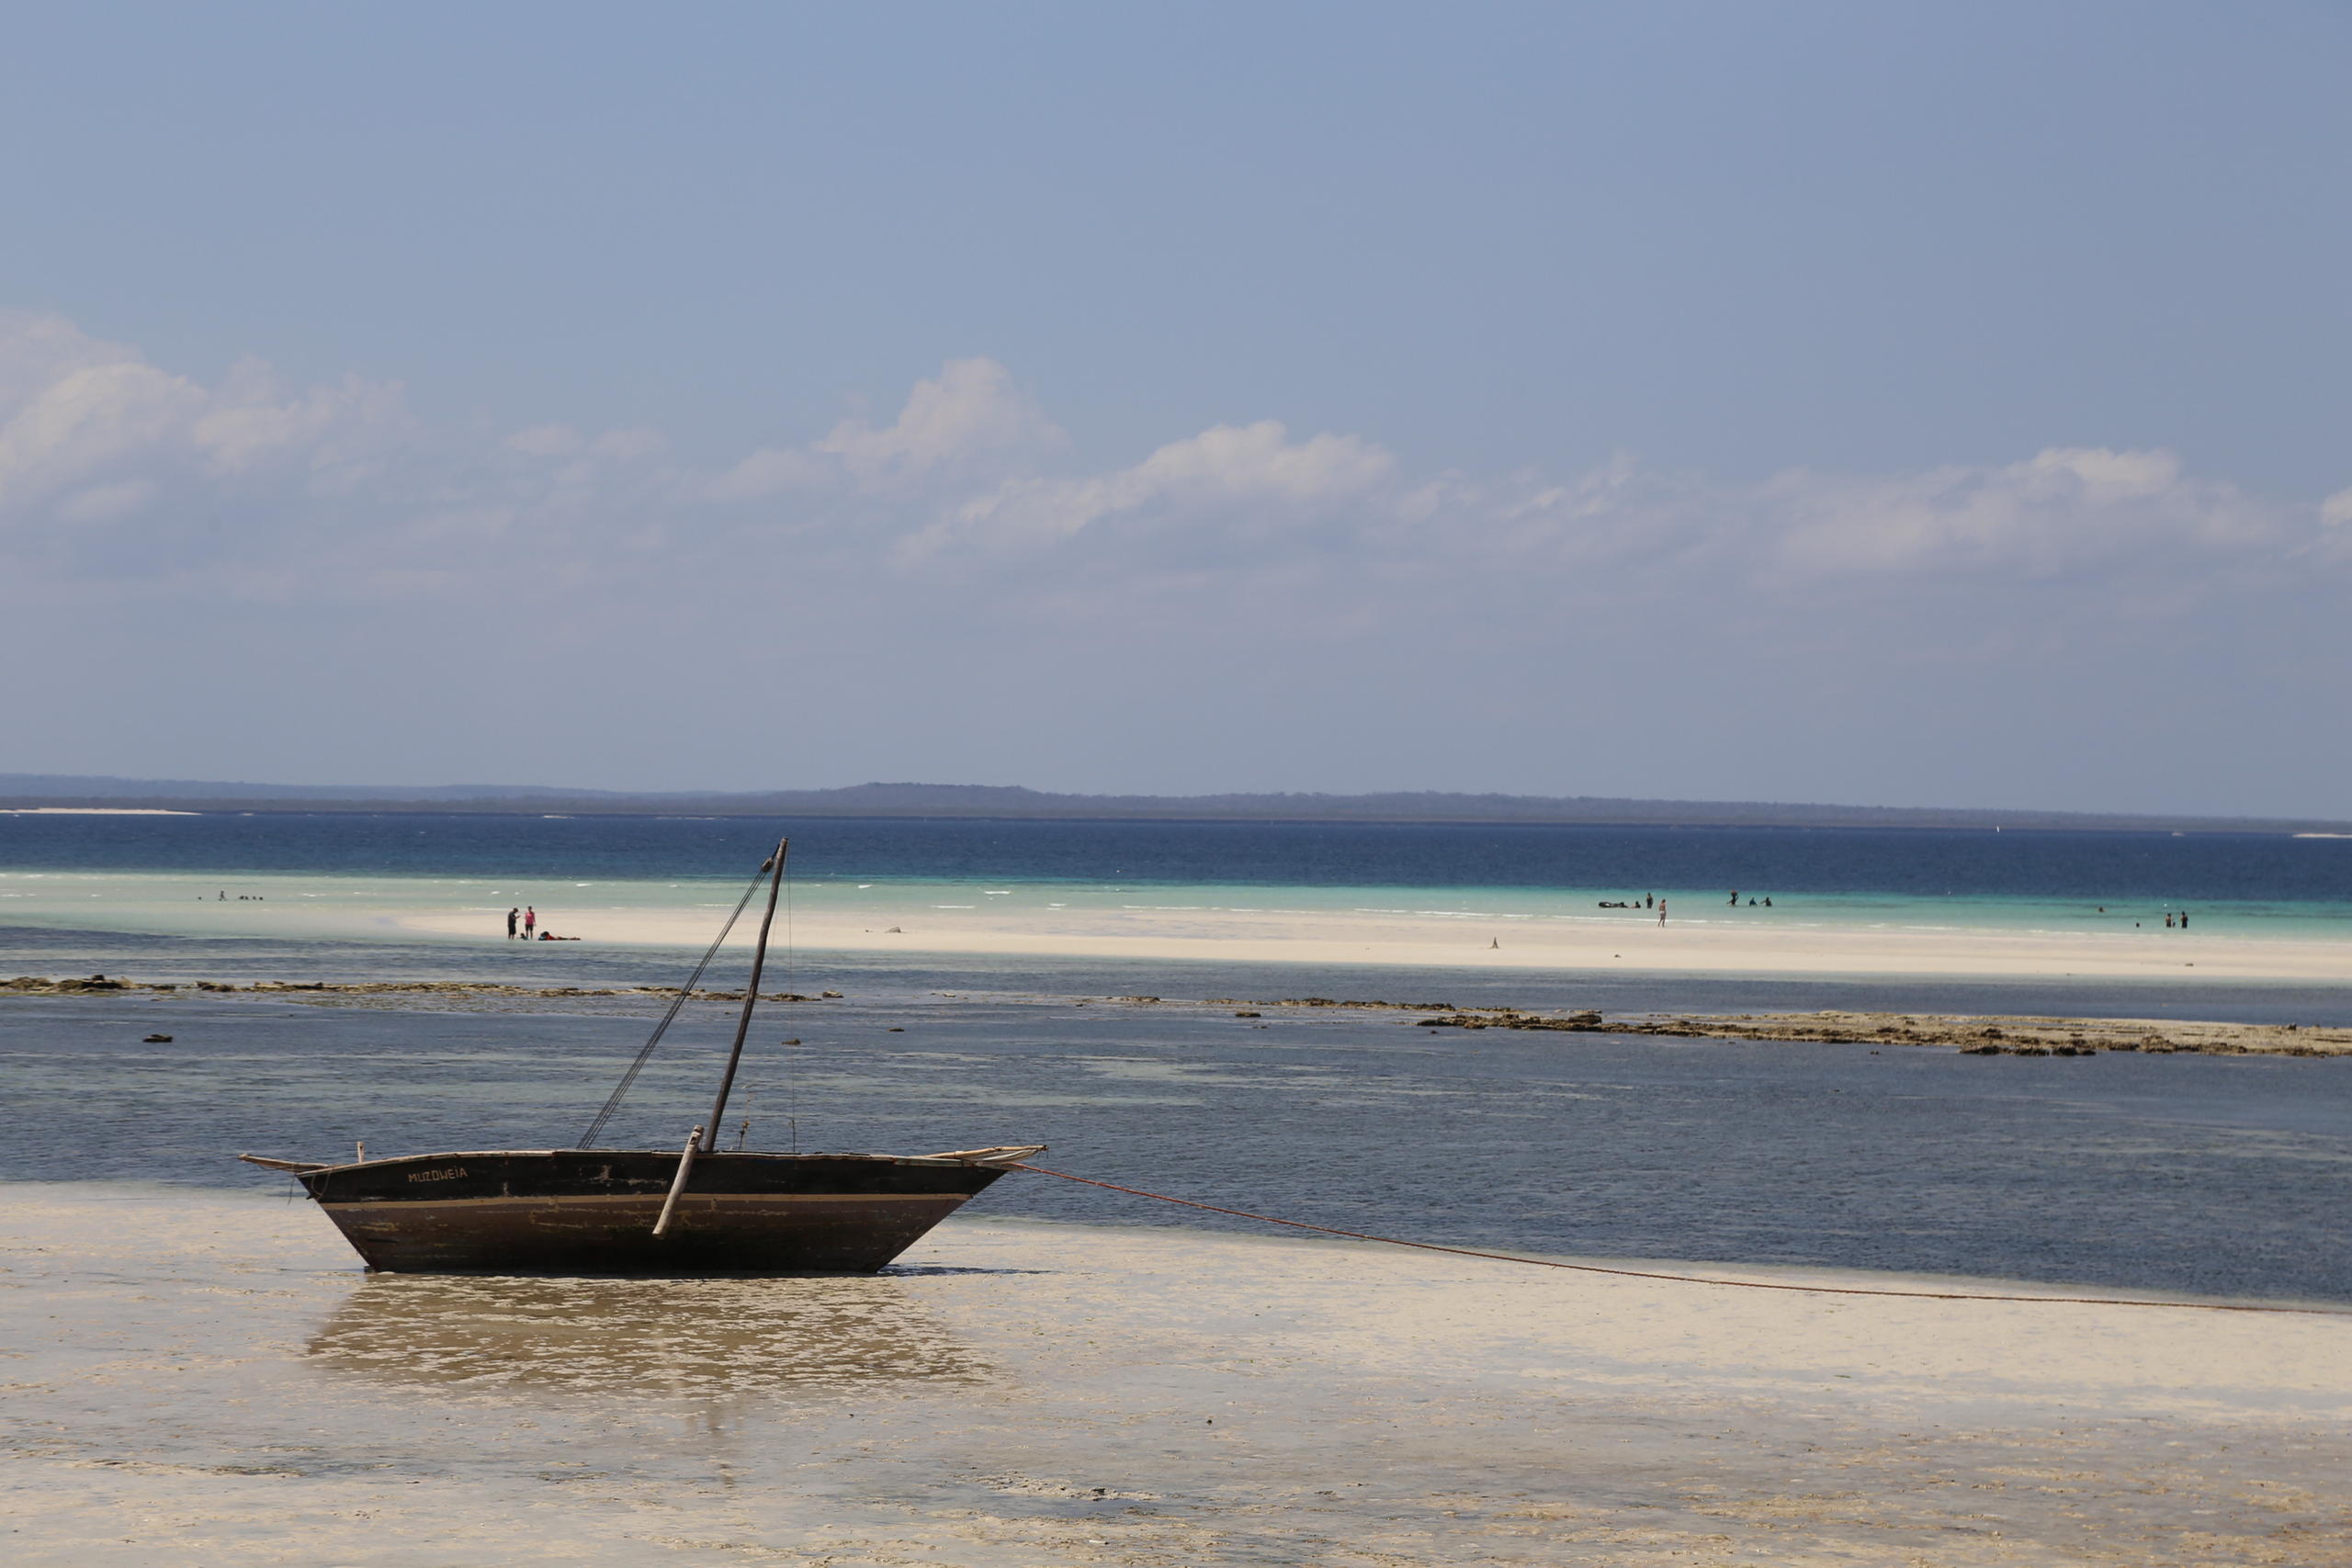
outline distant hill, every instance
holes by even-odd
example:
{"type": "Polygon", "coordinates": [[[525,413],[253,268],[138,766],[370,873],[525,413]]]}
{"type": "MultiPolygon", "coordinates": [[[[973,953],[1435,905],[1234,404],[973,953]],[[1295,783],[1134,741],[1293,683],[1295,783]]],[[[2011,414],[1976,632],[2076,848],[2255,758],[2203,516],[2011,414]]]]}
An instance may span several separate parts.
{"type": "Polygon", "coordinates": [[[1679,826],[1798,826],[2234,832],[2352,832],[2346,821],[2008,810],[1408,792],[1349,795],[1278,793],[1173,796],[1055,794],[1016,786],[876,783],[826,789],[721,793],[618,792],[529,785],[307,785],[0,773],[0,808],[76,806],[233,811],[425,812],[1073,819],[1249,820],[1358,822],[1564,823],[1679,826]]]}

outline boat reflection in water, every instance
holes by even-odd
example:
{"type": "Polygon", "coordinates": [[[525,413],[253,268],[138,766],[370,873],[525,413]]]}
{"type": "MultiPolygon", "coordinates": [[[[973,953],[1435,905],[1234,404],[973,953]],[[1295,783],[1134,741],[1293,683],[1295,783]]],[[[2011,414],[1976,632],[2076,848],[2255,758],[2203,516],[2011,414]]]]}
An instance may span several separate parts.
{"type": "Polygon", "coordinates": [[[651,1399],[800,1391],[818,1393],[905,1382],[972,1382],[989,1371],[894,1278],[602,1279],[378,1274],[361,1281],[305,1347],[312,1365],[383,1384],[471,1390],[492,1394],[537,1392],[651,1399]]]}

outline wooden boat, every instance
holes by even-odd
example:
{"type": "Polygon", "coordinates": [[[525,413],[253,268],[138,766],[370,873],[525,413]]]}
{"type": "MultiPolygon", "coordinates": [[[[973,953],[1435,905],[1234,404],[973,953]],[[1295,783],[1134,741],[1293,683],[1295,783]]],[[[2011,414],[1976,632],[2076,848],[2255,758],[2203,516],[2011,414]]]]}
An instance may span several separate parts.
{"type": "Polygon", "coordinates": [[[329,1164],[242,1154],[243,1161],[295,1176],[372,1269],[426,1273],[684,1275],[876,1272],[1039,1145],[1003,1145],[912,1156],[709,1150],[706,1131],[722,1125],[753,1013],[789,840],[780,843],[578,1145],[565,1149],[459,1151],[329,1164]],[[595,1147],[594,1143],[763,878],[769,897],[730,1052],[709,1117],[677,1151],[595,1147]]]}

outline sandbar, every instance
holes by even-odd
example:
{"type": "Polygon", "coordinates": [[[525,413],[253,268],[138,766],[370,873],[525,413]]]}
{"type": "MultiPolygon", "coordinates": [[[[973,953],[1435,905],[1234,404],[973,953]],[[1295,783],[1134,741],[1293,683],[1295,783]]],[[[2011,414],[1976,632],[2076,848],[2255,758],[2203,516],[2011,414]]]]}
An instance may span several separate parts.
{"type": "MultiPolygon", "coordinates": [[[[1842,976],[2352,982],[2352,938],[2230,936],[2158,929],[2102,931],[1877,927],[1848,924],[1624,920],[1511,921],[1359,911],[1133,910],[937,910],[876,920],[826,910],[798,912],[789,932],[798,950],[1110,961],[1275,962],[1297,964],[1747,976],[1842,976]]],[[[714,921],[707,910],[543,910],[548,924],[592,944],[700,947],[710,942],[714,921]]],[[[388,924],[413,935],[495,939],[492,913],[401,912],[388,924]]]]}

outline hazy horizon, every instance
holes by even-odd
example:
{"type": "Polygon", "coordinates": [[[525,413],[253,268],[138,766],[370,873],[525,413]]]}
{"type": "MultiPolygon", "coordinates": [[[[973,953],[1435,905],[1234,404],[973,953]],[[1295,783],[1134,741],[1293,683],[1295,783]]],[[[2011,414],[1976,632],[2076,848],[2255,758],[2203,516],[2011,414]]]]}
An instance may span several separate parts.
{"type": "Polygon", "coordinates": [[[1091,795],[1403,791],[2302,818],[2344,817],[2352,638],[2352,310],[2339,276],[2352,237],[2352,16],[2338,7],[1999,4],[1953,11],[1827,4],[1740,7],[911,6],[837,13],[719,4],[673,17],[602,5],[328,12],[279,4],[28,13],[0,69],[0,120],[29,155],[1,175],[16,222],[0,273],[0,770],[401,785],[515,776],[634,792],[771,789],[773,778],[964,779],[1091,795]]]}
{"type": "Polygon", "coordinates": [[[537,810],[541,806],[689,806],[707,809],[783,801],[772,814],[863,817],[967,815],[1051,819],[1057,804],[1069,807],[1072,819],[1090,817],[1087,805],[1131,804],[1147,818],[1188,805],[1232,807],[1233,815],[1210,810],[1197,820],[1318,820],[1277,809],[1252,814],[1246,806],[1329,803],[1333,821],[1727,824],[1811,826],[1978,826],[2005,818],[2022,827],[2059,825],[2079,817],[2083,828],[2163,828],[2176,824],[2249,825],[2290,829],[2343,827],[2351,818],[2072,811],[2059,808],[1904,806],[1852,801],[1556,795],[1459,791],[1164,792],[1091,793],[1040,791],[1030,786],[913,781],[863,781],[845,784],[770,785],[743,790],[612,791],[568,784],[469,783],[422,784],[288,783],[255,780],[139,779],[116,776],[0,773],[0,810],[71,809],[108,801],[165,801],[198,807],[334,806],[537,810]],[[1427,805],[1427,815],[1364,809],[1384,802],[1427,805]],[[1591,808],[1593,815],[1544,814],[1545,806],[1591,808]],[[53,803],[28,808],[7,804],[19,799],[53,803]],[[1466,810],[1449,816],[1446,803],[1460,803],[1466,810]]]}

